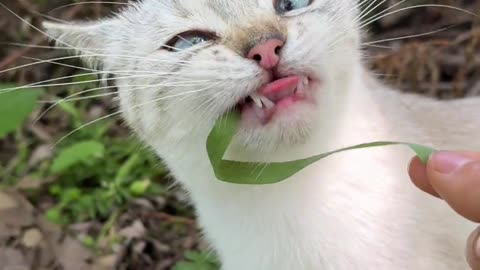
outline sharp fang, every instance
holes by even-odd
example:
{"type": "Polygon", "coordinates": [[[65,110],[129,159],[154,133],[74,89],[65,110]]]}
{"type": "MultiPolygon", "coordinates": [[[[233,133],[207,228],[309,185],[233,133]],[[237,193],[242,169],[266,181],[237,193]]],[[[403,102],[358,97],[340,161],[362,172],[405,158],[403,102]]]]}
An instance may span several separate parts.
{"type": "Polygon", "coordinates": [[[262,102],[260,96],[256,93],[251,94],[250,96],[254,102],[259,108],[263,108],[262,102]]]}
{"type": "Polygon", "coordinates": [[[298,84],[296,89],[295,92],[296,93],[302,94],[304,91],[306,85],[305,85],[303,81],[298,84]]]}
{"type": "Polygon", "coordinates": [[[309,81],[307,77],[303,77],[302,81],[298,83],[296,90],[295,88],[295,93],[303,93],[304,90],[307,85],[308,87],[309,81]]]}
{"type": "Polygon", "coordinates": [[[262,102],[268,110],[269,109],[270,109],[274,107],[275,105],[275,103],[274,103],[266,97],[264,96],[260,96],[260,98],[262,102]]]}

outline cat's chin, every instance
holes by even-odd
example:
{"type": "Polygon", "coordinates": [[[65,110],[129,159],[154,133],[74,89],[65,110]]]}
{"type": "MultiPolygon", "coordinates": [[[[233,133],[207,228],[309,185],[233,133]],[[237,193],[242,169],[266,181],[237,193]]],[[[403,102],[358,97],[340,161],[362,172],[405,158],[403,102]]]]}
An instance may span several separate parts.
{"type": "Polygon", "coordinates": [[[269,152],[277,150],[279,147],[283,148],[303,144],[307,142],[309,138],[315,122],[315,116],[318,116],[318,109],[315,103],[313,92],[318,90],[318,83],[306,76],[297,75],[293,75],[275,80],[261,88],[253,94],[250,94],[246,102],[237,107],[241,112],[241,127],[236,137],[238,143],[247,149],[269,152]]]}
{"type": "Polygon", "coordinates": [[[307,102],[299,102],[278,110],[267,124],[256,123],[255,125],[242,125],[236,137],[236,142],[248,151],[259,152],[274,152],[281,148],[285,149],[299,145],[306,144],[310,138],[316,122],[315,118],[318,114],[317,108],[313,103],[307,102]]]}

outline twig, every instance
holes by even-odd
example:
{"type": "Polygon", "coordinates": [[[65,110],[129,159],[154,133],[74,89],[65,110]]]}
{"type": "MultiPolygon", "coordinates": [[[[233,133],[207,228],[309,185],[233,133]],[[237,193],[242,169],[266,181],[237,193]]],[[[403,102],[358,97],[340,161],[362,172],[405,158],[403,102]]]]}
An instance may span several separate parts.
{"type": "Polygon", "coordinates": [[[175,216],[162,212],[150,212],[146,213],[146,216],[153,217],[157,218],[162,219],[170,223],[176,223],[183,224],[191,226],[195,226],[195,221],[191,219],[183,217],[175,216]]]}
{"type": "MultiPolygon", "coordinates": [[[[26,48],[21,48],[16,50],[12,53],[10,54],[1,61],[0,62],[0,71],[5,69],[15,62],[20,58],[24,56],[32,50],[35,48],[33,47],[24,47],[26,48]]],[[[44,40],[45,42],[45,37],[42,35],[37,35],[33,40],[32,45],[36,46],[41,44],[44,40]]]]}

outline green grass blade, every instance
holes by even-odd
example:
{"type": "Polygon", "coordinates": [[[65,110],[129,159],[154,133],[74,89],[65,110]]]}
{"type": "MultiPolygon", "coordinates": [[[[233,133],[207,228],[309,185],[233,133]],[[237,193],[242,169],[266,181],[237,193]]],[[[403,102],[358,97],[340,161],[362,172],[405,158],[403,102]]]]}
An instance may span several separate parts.
{"type": "Polygon", "coordinates": [[[334,154],[341,152],[358,149],[394,145],[405,145],[411,148],[425,164],[434,149],[424,146],[416,144],[397,142],[383,141],[367,143],[344,148],[302,159],[286,162],[263,163],[249,162],[241,162],[228,160],[224,160],[223,157],[240,124],[240,115],[236,112],[230,112],[223,116],[222,121],[217,121],[207,140],[207,152],[217,178],[222,181],[237,184],[263,185],[277,183],[287,179],[300,171],[306,167],[322,159],[334,154]]]}

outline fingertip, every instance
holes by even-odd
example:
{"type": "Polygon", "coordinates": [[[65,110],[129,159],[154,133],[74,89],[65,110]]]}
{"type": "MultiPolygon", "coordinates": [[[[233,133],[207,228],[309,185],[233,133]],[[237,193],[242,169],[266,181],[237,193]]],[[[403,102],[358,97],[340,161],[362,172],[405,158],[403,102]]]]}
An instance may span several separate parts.
{"type": "Polygon", "coordinates": [[[432,195],[436,197],[439,197],[438,193],[435,190],[431,184],[427,176],[427,171],[426,167],[419,157],[415,157],[413,158],[412,158],[409,164],[408,169],[409,176],[414,185],[421,190],[432,195]]]}
{"type": "Polygon", "coordinates": [[[480,160],[476,160],[470,155],[465,155],[459,152],[440,152],[434,154],[427,165],[427,176],[434,190],[458,213],[466,218],[476,222],[480,222],[480,160]]]}

